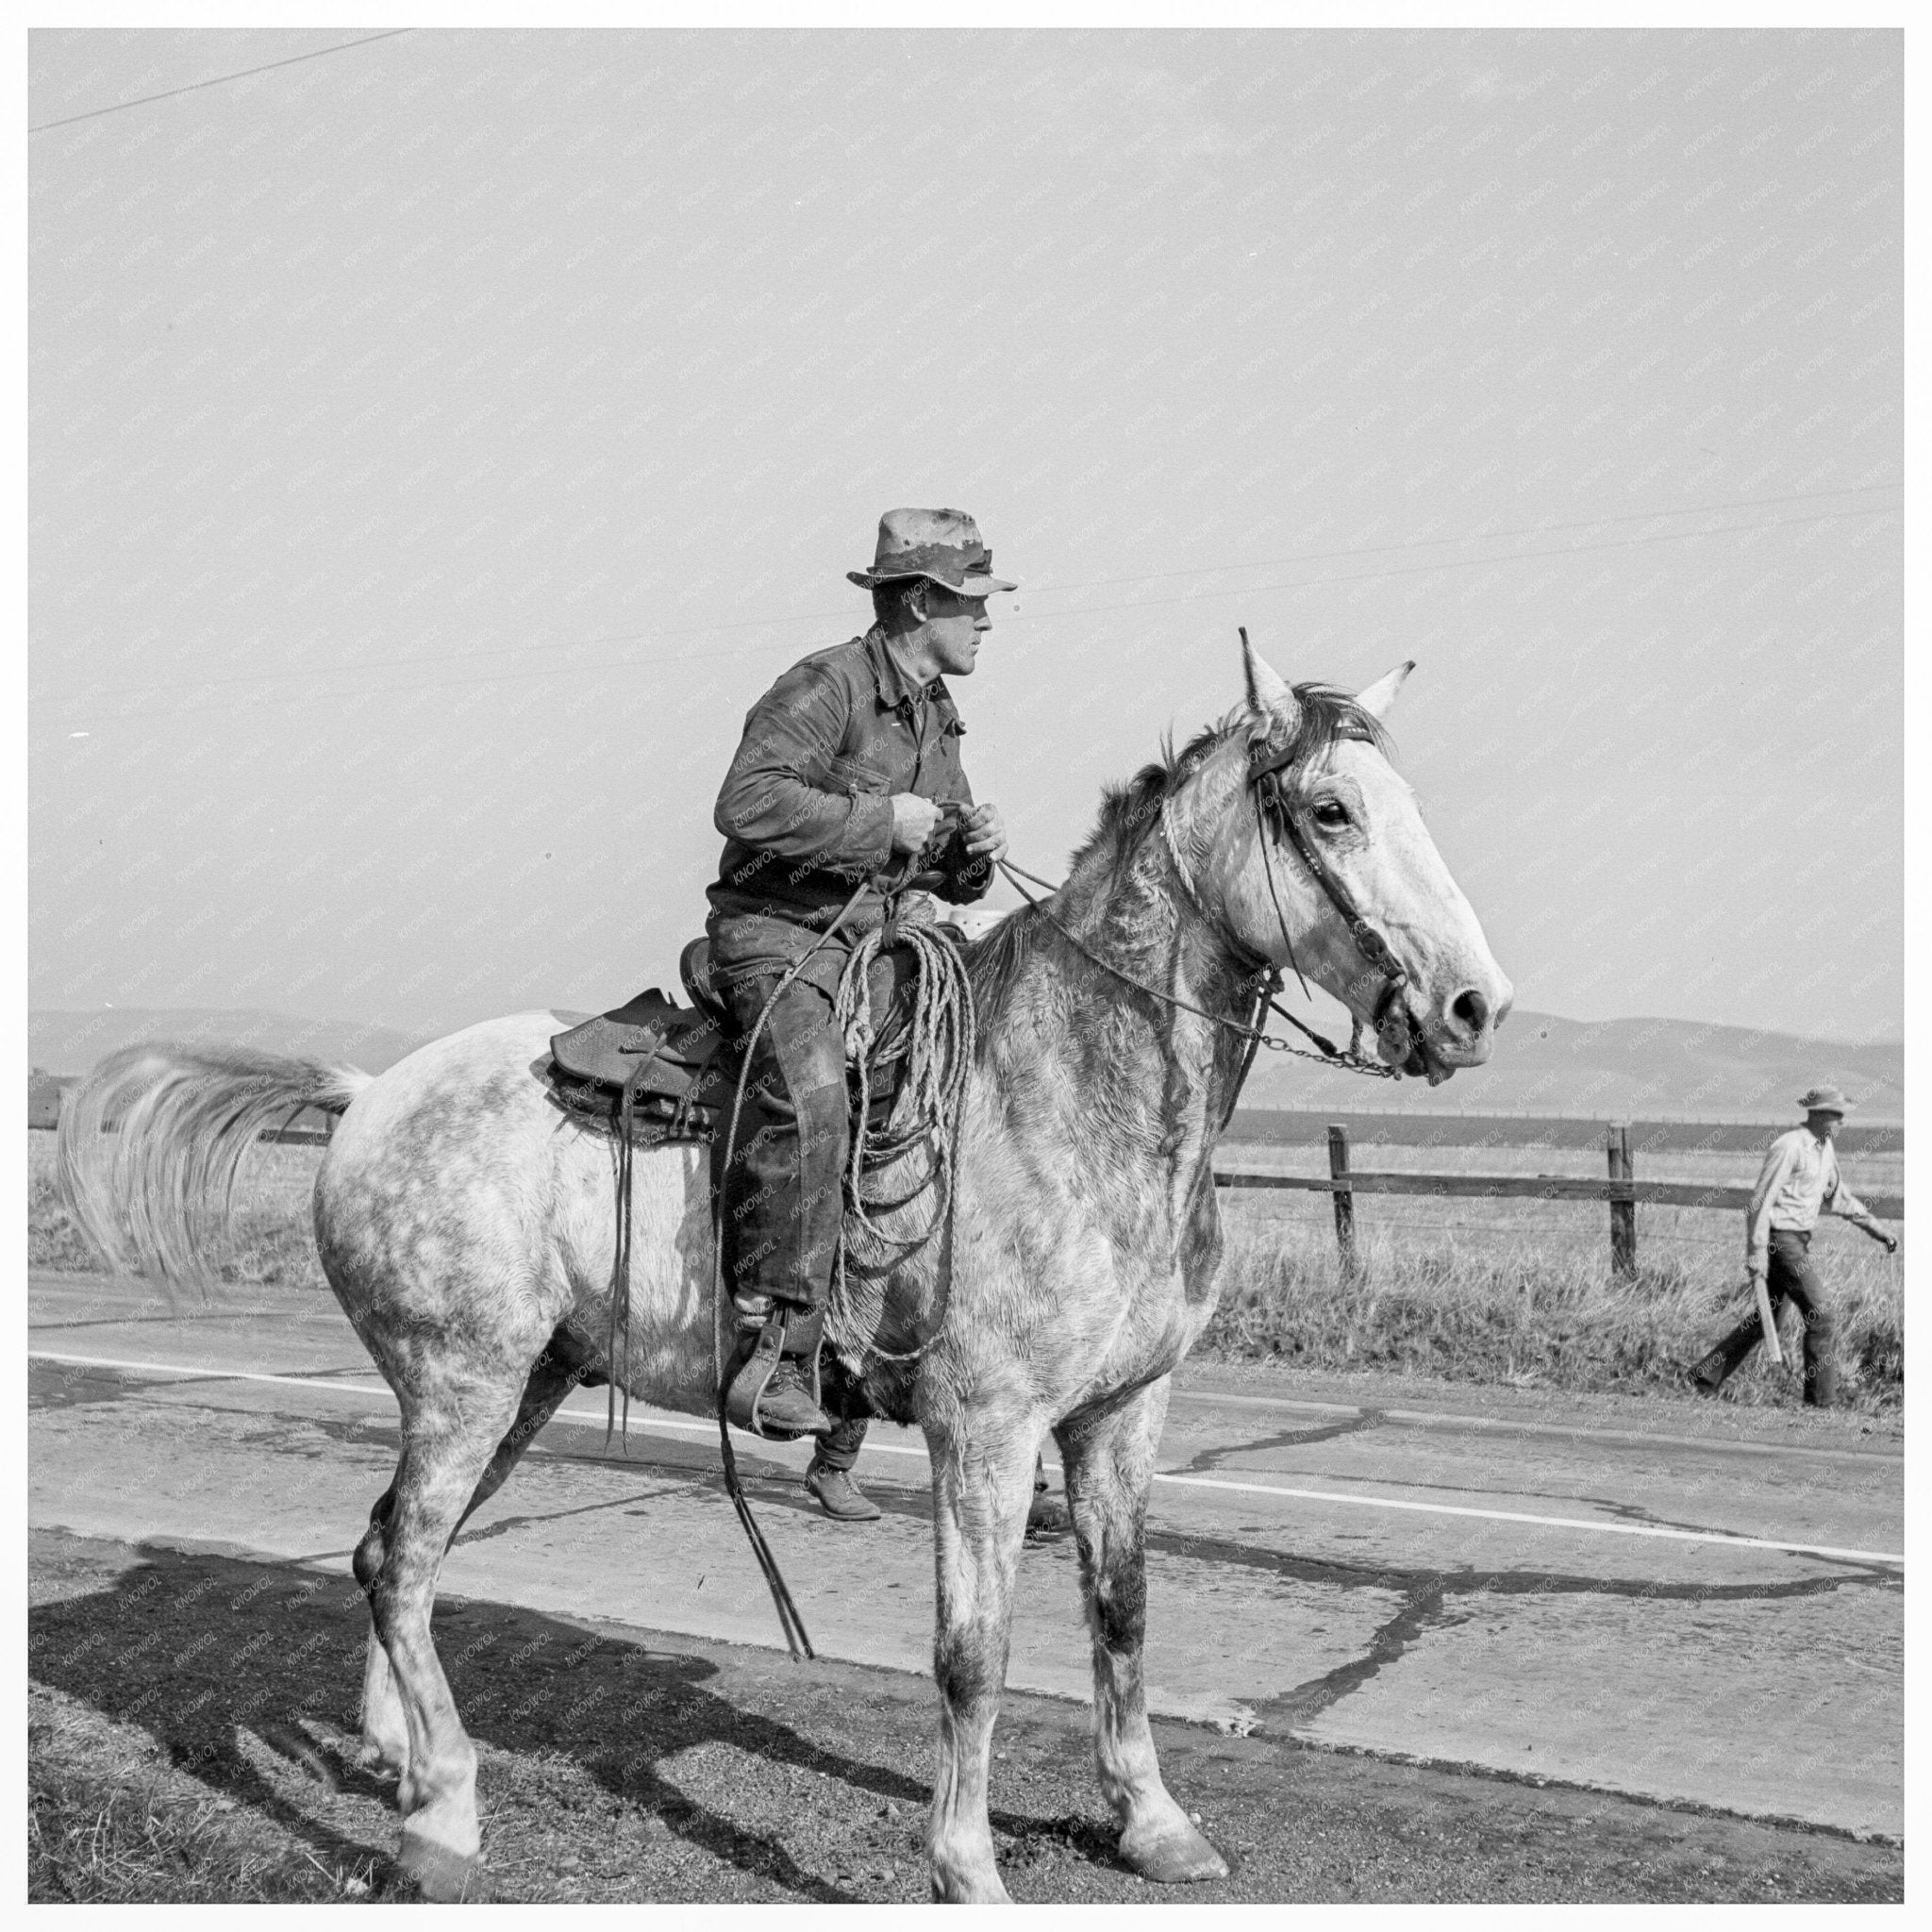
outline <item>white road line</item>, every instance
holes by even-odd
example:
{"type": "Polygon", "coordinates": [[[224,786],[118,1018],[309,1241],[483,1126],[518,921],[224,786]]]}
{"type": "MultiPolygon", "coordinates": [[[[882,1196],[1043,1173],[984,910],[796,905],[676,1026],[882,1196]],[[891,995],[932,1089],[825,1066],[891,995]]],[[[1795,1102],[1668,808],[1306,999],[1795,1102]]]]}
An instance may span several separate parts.
{"type": "Polygon", "coordinates": [[[1663,1525],[1639,1524],[1592,1519],[1574,1519],[1368,1496],[1351,1492],[1332,1492],[1158,1473],[1154,1480],[1167,1484],[1362,1507],[1615,1534],[1801,1554],[1849,1560],[1876,1562],[1904,1567],[1904,1555],[1807,1544],[1720,1532],[1702,1532],[1663,1525]]]}
{"type": "MultiPolygon", "coordinates": [[[[1373,1496],[1352,1491],[1330,1491],[1156,1472],[1155,1483],[1342,1506],[1517,1524],[1578,1531],[1786,1553],[1905,1567],[1904,1555],[1658,1525],[1557,1517],[1373,1496]]],[[[390,1397],[387,1388],[292,1375],[146,1361],[84,1357],[30,1349],[28,1360],[215,1380],[235,1380],[355,1394],[367,1398],[390,1397]]],[[[633,1417],[633,1426],[670,1433],[713,1435],[715,1423],[650,1415],[633,1417]]],[[[606,1417],[565,1406],[552,1419],[582,1426],[604,1426],[606,1417]]],[[[872,1442],[867,1452],[927,1459],[923,1449],[872,1442]]],[[[758,1446],[758,1438],[743,1437],[743,1441],[758,1446]]]]}
{"type": "Polygon", "coordinates": [[[29,1349],[26,1358],[63,1364],[178,1375],[199,1379],[236,1380],[334,1391],[368,1396],[391,1394],[386,1386],[327,1381],[313,1377],[158,1362],[86,1357],[29,1349]]]}

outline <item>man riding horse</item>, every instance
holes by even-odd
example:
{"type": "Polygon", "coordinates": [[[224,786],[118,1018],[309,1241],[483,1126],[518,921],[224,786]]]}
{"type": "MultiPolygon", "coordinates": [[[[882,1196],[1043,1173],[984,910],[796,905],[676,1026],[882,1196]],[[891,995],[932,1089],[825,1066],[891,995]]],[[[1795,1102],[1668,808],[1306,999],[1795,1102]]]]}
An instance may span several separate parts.
{"type": "MultiPolygon", "coordinates": [[[[927,1849],[934,1897],[1001,1901],[989,1787],[1032,1470],[1047,1439],[1059,1449],[1093,1651],[1095,1758],[1125,1865],[1152,1884],[1224,1878],[1228,1866],[1161,1778],[1146,1702],[1148,1496],[1173,1374],[1215,1310],[1224,1239],[1213,1183],[1217,1142],[1255,1048],[1255,974],[1295,966],[1376,1034],[1381,1060],[1439,1081],[1488,1059],[1512,993],[1380,737],[1407,664],[1357,694],[1285,680],[1246,645],[1244,699],[1192,741],[1111,791],[1059,891],[1008,919],[968,958],[974,1046],[957,1109],[944,1243],[919,1237],[930,1215],[893,1198],[870,1206],[894,1245],[863,1394],[924,1431],[933,1486],[935,1674],[941,1704],[927,1849]]],[[[315,1249],[332,1290],[398,1403],[400,1457],[353,1558],[372,1611],[362,1702],[363,1750],[397,1775],[402,1866],[430,1898],[462,1897],[478,1874],[477,1755],[438,1657],[431,1617],[445,1554],[591,1368],[616,1374],[629,1397],[699,1416],[718,1399],[711,1208],[690,1140],[640,1144],[616,1213],[608,1121],[565,1117],[546,1060],[558,1016],[543,1008],[485,1021],[420,1049],[379,1076],[303,1058],[140,1043],[107,1058],[62,1110],[58,1167],[66,1208],[100,1252],[183,1284],[212,1274],[204,1243],[226,1224],[241,1163],[262,1131],[309,1107],[338,1117],[314,1186],[315,1249]]],[[[841,1177],[814,1134],[847,1146],[844,1067],[829,1038],[817,943],[866,897],[870,918],[925,868],[957,896],[974,891],[1002,843],[996,815],[970,811],[940,674],[969,667],[991,575],[970,524],[890,517],[868,584],[892,590],[874,633],[794,669],[755,713],[719,815],[732,838],[714,925],[746,1015],[795,1005],[765,1056],[771,1104],[745,1144],[776,1186],[732,1192],[724,1221],[746,1319],[775,1341],[734,1392],[757,1410],[780,1365],[807,1399],[841,1177]],[[796,1206],[772,1230],[777,1185],[796,1206]],[[795,964],[798,1001],[776,997],[795,964]]],[[[881,1189],[934,1165],[916,1136],[881,1189]]],[[[910,984],[941,953],[912,931],[910,984]]],[[[885,924],[850,955],[884,954],[885,924]]],[[[809,1428],[816,1403],[786,1407],[809,1428]]]]}
{"type": "Polygon", "coordinates": [[[881,519],[873,568],[847,575],[873,594],[874,622],[867,633],[793,664],[754,706],[717,801],[713,821],[726,841],[717,882],[708,889],[711,976],[742,1039],[757,1035],[729,1171],[720,1174],[719,1230],[739,1337],[728,1374],[727,1414],[736,1425],[774,1439],[827,1434],[835,1425],[821,1405],[817,1359],[843,1214],[843,1182],[850,1148],[845,1045],[834,1004],[854,941],[880,927],[901,892],[920,888],[958,905],[981,898],[1008,844],[997,808],[974,802],[958,754],[962,724],[943,677],[971,675],[989,619],[985,599],[1017,586],[996,578],[974,520],[958,510],[896,508],[881,519]]]}

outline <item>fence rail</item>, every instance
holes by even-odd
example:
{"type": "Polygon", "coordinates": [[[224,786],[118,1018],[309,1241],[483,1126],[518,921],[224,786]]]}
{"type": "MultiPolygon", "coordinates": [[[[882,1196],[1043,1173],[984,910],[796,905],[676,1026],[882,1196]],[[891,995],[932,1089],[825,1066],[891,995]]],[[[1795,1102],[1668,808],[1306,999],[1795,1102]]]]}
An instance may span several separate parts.
{"type": "MultiPolygon", "coordinates": [[[[1218,1167],[1213,1172],[1216,1186],[1229,1191],[1275,1190],[1324,1192],[1332,1195],[1339,1254],[1345,1274],[1358,1264],[1354,1203],[1357,1193],[1450,1198],[1506,1198],[1607,1203],[1612,1268],[1625,1277],[1637,1274],[1637,1205],[1740,1211],[1750,1206],[1754,1189],[1690,1182],[1637,1180],[1628,1126],[1613,1124],[1602,1132],[1608,1164],[1606,1177],[1414,1173],[1353,1169],[1348,1125],[1330,1122],[1326,1128],[1330,1173],[1325,1175],[1267,1174],[1218,1167]]],[[[1859,1198],[1878,1220],[1903,1220],[1904,1197],[1867,1193],[1859,1198]]]]}
{"type": "MultiPolygon", "coordinates": [[[[1339,1195],[1373,1193],[1447,1197],[1528,1198],[1554,1201],[1590,1201],[1735,1210],[1749,1207],[1752,1189],[1702,1184],[1635,1180],[1621,1182],[1590,1178],[1470,1174],[1439,1175],[1411,1173],[1354,1170],[1343,1175],[1287,1175],[1216,1169],[1216,1186],[1232,1191],[1274,1189],[1334,1192],[1339,1195]]],[[[1863,1193],[1859,1197],[1874,1216],[1888,1220],[1904,1218],[1904,1197],[1863,1193]]]]}
{"type": "MultiPolygon", "coordinates": [[[[1754,1119],[1708,1120],[1624,1116],[1620,1114],[1524,1114],[1346,1109],[1238,1108],[1224,1138],[1226,1144],[1322,1145],[1330,1124],[1342,1124],[1356,1144],[1382,1143],[1418,1146],[1541,1148],[1579,1151],[1602,1148],[1607,1128],[1624,1125],[1636,1154],[1761,1152],[1773,1137],[1797,1124],[1794,1111],[1754,1119]]],[[[1846,1122],[1838,1141],[1839,1153],[1903,1154],[1905,1124],[1896,1121],[1853,1119],[1846,1122]]]]}

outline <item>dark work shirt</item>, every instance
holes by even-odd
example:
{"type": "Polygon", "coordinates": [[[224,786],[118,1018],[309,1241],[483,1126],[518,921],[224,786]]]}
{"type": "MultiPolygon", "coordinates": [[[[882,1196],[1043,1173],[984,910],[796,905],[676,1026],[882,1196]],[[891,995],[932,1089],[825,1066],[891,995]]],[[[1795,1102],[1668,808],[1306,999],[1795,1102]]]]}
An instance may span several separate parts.
{"type": "MultiPolygon", "coordinates": [[[[862,878],[873,880],[846,924],[851,930],[876,924],[884,914],[876,874],[896,874],[906,860],[891,852],[891,795],[908,791],[937,803],[974,803],[958,747],[964,727],[941,679],[918,687],[903,676],[876,626],[863,636],[810,656],[789,669],[753,708],[717,801],[713,822],[725,840],[719,879],[708,891],[715,915],[730,917],[768,914],[812,928],[827,925],[862,878]]],[[[922,857],[928,868],[907,882],[961,905],[983,896],[991,879],[991,860],[968,858],[957,831],[922,857]]]]}

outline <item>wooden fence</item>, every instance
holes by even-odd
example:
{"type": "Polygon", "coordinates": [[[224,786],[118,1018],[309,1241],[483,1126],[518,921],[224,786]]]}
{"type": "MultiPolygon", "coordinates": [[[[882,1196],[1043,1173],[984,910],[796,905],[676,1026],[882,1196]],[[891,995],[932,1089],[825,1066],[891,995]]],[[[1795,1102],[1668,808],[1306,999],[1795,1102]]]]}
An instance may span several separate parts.
{"type": "MultiPolygon", "coordinates": [[[[1579,1145],[1572,1130],[1586,1127],[1607,1155],[1606,1178],[1357,1170],[1352,1165],[1350,1122],[1327,1123],[1328,1175],[1290,1175],[1215,1168],[1216,1186],[1231,1191],[1277,1190],[1329,1192],[1343,1268],[1357,1265],[1356,1194],[1601,1202],[1607,1204],[1613,1269],[1625,1275],[1636,1274],[1639,1204],[1741,1212],[1750,1203],[1752,1189],[1710,1184],[1640,1180],[1635,1174],[1636,1152],[1662,1147],[1713,1149],[1743,1135],[1740,1146],[1761,1149],[1780,1128],[1767,1124],[1677,1123],[1592,1124],[1575,1120],[1495,1116],[1355,1116],[1351,1120],[1361,1137],[1423,1145],[1579,1145]]],[[[1298,1143],[1310,1139],[1310,1117],[1285,1112],[1237,1114],[1223,1146],[1298,1143]]],[[[334,1117],[306,1109],[300,1123],[263,1130],[261,1141],[299,1145],[325,1145],[334,1117]]],[[[29,1089],[29,1126],[50,1129],[57,1125],[64,1079],[37,1074],[29,1089]]],[[[1882,1125],[1861,1129],[1860,1142],[1875,1151],[1903,1151],[1903,1127],[1882,1125]]],[[[1904,1197],[1867,1193],[1860,1196],[1873,1214],[1885,1221],[1904,1220],[1904,1197]]]]}
{"type": "MultiPolygon", "coordinates": [[[[1237,1110],[1224,1138],[1233,1142],[1278,1145],[1320,1144],[1329,1124],[1343,1124],[1355,1141],[1421,1146],[1497,1147],[1585,1151],[1602,1148],[1607,1125],[1624,1124],[1634,1154],[1762,1152],[1775,1134],[1796,1124],[1795,1112],[1778,1121],[1766,1118],[1707,1119],[1631,1116],[1609,1110],[1593,1114],[1512,1113],[1364,1108],[1315,1109],[1244,1108],[1237,1110]]],[[[1840,1155],[1904,1153],[1904,1123],[1883,1119],[1867,1121],[1847,1119],[1836,1142],[1840,1155]]]]}
{"type": "MultiPolygon", "coordinates": [[[[1345,1271],[1357,1263],[1354,1198],[1358,1193],[1404,1194],[1441,1198],[1512,1198],[1552,1201],[1602,1201],[1608,1205],[1612,1269],[1631,1276],[1637,1270],[1637,1205],[1642,1204],[1742,1212],[1752,1200],[1753,1189],[1703,1183],[1647,1181],[1636,1179],[1629,1125],[1613,1124],[1604,1134],[1607,1171],[1604,1180],[1561,1176],[1359,1171],[1352,1168],[1349,1128],[1331,1123],[1326,1130],[1330,1171],[1327,1175],[1291,1175],[1215,1169],[1216,1186],[1229,1190],[1284,1190],[1327,1192],[1332,1196],[1339,1252],[1345,1271]]],[[[1858,1196],[1874,1216],[1890,1222],[1904,1219],[1904,1197],[1867,1193],[1858,1196]]]]}

